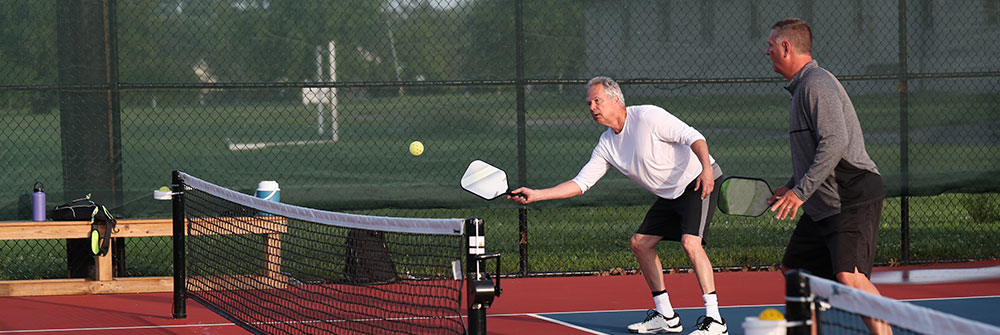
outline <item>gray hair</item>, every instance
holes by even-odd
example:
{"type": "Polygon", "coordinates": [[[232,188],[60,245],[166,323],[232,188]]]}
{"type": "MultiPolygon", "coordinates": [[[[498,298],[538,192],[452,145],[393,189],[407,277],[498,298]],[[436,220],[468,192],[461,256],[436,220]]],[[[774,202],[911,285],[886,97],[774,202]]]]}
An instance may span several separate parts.
{"type": "Polygon", "coordinates": [[[805,54],[811,54],[813,41],[810,25],[804,20],[796,18],[785,18],[780,20],[772,26],[772,30],[776,31],[778,37],[787,41],[795,47],[796,51],[805,54]]]}
{"type": "Polygon", "coordinates": [[[624,96],[617,82],[615,82],[612,78],[605,76],[600,76],[592,78],[588,81],[587,86],[588,91],[591,87],[599,84],[603,86],[606,94],[611,97],[616,98],[621,105],[625,106],[624,96]]]}

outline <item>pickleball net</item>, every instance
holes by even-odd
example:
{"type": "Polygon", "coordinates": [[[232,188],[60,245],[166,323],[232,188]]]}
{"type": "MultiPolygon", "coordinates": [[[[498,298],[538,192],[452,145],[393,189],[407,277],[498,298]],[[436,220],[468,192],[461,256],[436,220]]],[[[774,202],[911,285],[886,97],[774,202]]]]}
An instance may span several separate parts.
{"type": "Polygon", "coordinates": [[[1000,334],[998,327],[909,303],[875,295],[797,270],[793,270],[785,274],[786,288],[786,317],[789,325],[788,334],[810,334],[810,319],[811,311],[815,311],[817,328],[817,334],[825,335],[840,334],[874,334],[864,320],[880,320],[889,325],[894,335],[911,334],[1000,334]]]}
{"type": "Polygon", "coordinates": [[[461,314],[462,270],[460,261],[467,255],[463,238],[464,219],[401,218],[359,215],[318,210],[265,200],[218,186],[181,172],[175,172],[175,185],[183,185],[183,194],[174,198],[174,217],[184,217],[184,235],[179,243],[175,226],[175,250],[185,250],[182,255],[175,254],[175,278],[185,278],[180,297],[175,283],[174,317],[184,317],[184,298],[189,297],[251,332],[261,334],[466,334],[461,314]]]}

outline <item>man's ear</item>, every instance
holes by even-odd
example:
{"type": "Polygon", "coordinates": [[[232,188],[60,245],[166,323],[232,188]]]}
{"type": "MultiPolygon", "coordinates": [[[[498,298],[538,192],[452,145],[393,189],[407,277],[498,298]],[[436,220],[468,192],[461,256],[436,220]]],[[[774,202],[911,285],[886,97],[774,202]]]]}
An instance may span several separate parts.
{"type": "Polygon", "coordinates": [[[791,53],[791,45],[789,41],[785,40],[784,39],[781,43],[782,49],[782,56],[784,57],[788,57],[791,53]]]}

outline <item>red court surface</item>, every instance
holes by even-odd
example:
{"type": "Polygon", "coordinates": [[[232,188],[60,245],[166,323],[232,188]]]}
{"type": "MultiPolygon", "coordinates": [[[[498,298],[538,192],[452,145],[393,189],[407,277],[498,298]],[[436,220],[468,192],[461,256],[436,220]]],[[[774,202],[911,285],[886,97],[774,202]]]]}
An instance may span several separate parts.
{"type": "MultiPolygon", "coordinates": [[[[0,334],[246,334],[244,330],[192,300],[187,301],[187,319],[172,319],[172,295],[168,293],[0,298],[0,334]]],[[[501,280],[504,291],[488,311],[487,326],[490,334],[580,334],[579,330],[548,321],[531,314],[626,310],[640,310],[652,308],[652,302],[643,279],[638,275],[618,276],[551,277],[508,279],[501,280]]],[[[883,278],[878,287],[884,295],[897,299],[915,299],[953,297],[1000,296],[1000,276],[994,275],[1000,267],[1000,261],[978,262],[883,268],[877,268],[873,278],[883,278]],[[948,273],[958,274],[958,278],[948,277],[948,273]],[[983,275],[970,275],[970,270],[983,275]]],[[[779,272],[716,272],[716,284],[722,306],[761,305],[784,304],[783,280],[779,272]]],[[[673,306],[679,308],[704,306],[693,273],[665,275],[673,306]]],[[[622,320],[623,325],[635,320],[622,320]]]]}

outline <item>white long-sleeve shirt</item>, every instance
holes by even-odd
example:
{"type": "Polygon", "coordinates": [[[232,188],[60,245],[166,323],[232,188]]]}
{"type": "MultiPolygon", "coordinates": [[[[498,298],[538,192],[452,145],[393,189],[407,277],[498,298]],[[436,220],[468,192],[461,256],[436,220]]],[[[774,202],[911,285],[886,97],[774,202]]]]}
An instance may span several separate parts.
{"type": "MultiPolygon", "coordinates": [[[[620,133],[616,133],[610,128],[602,134],[593,152],[590,160],[572,181],[578,185],[583,193],[589,190],[606,172],[610,166],[614,166],[626,176],[657,196],[668,199],[675,199],[683,193],[686,186],[702,172],[702,165],[690,147],[696,140],[705,140],[702,134],[662,108],[651,105],[627,106],[625,123],[620,133]]],[[[715,166],[715,159],[710,157],[711,163],[715,166]]]]}

